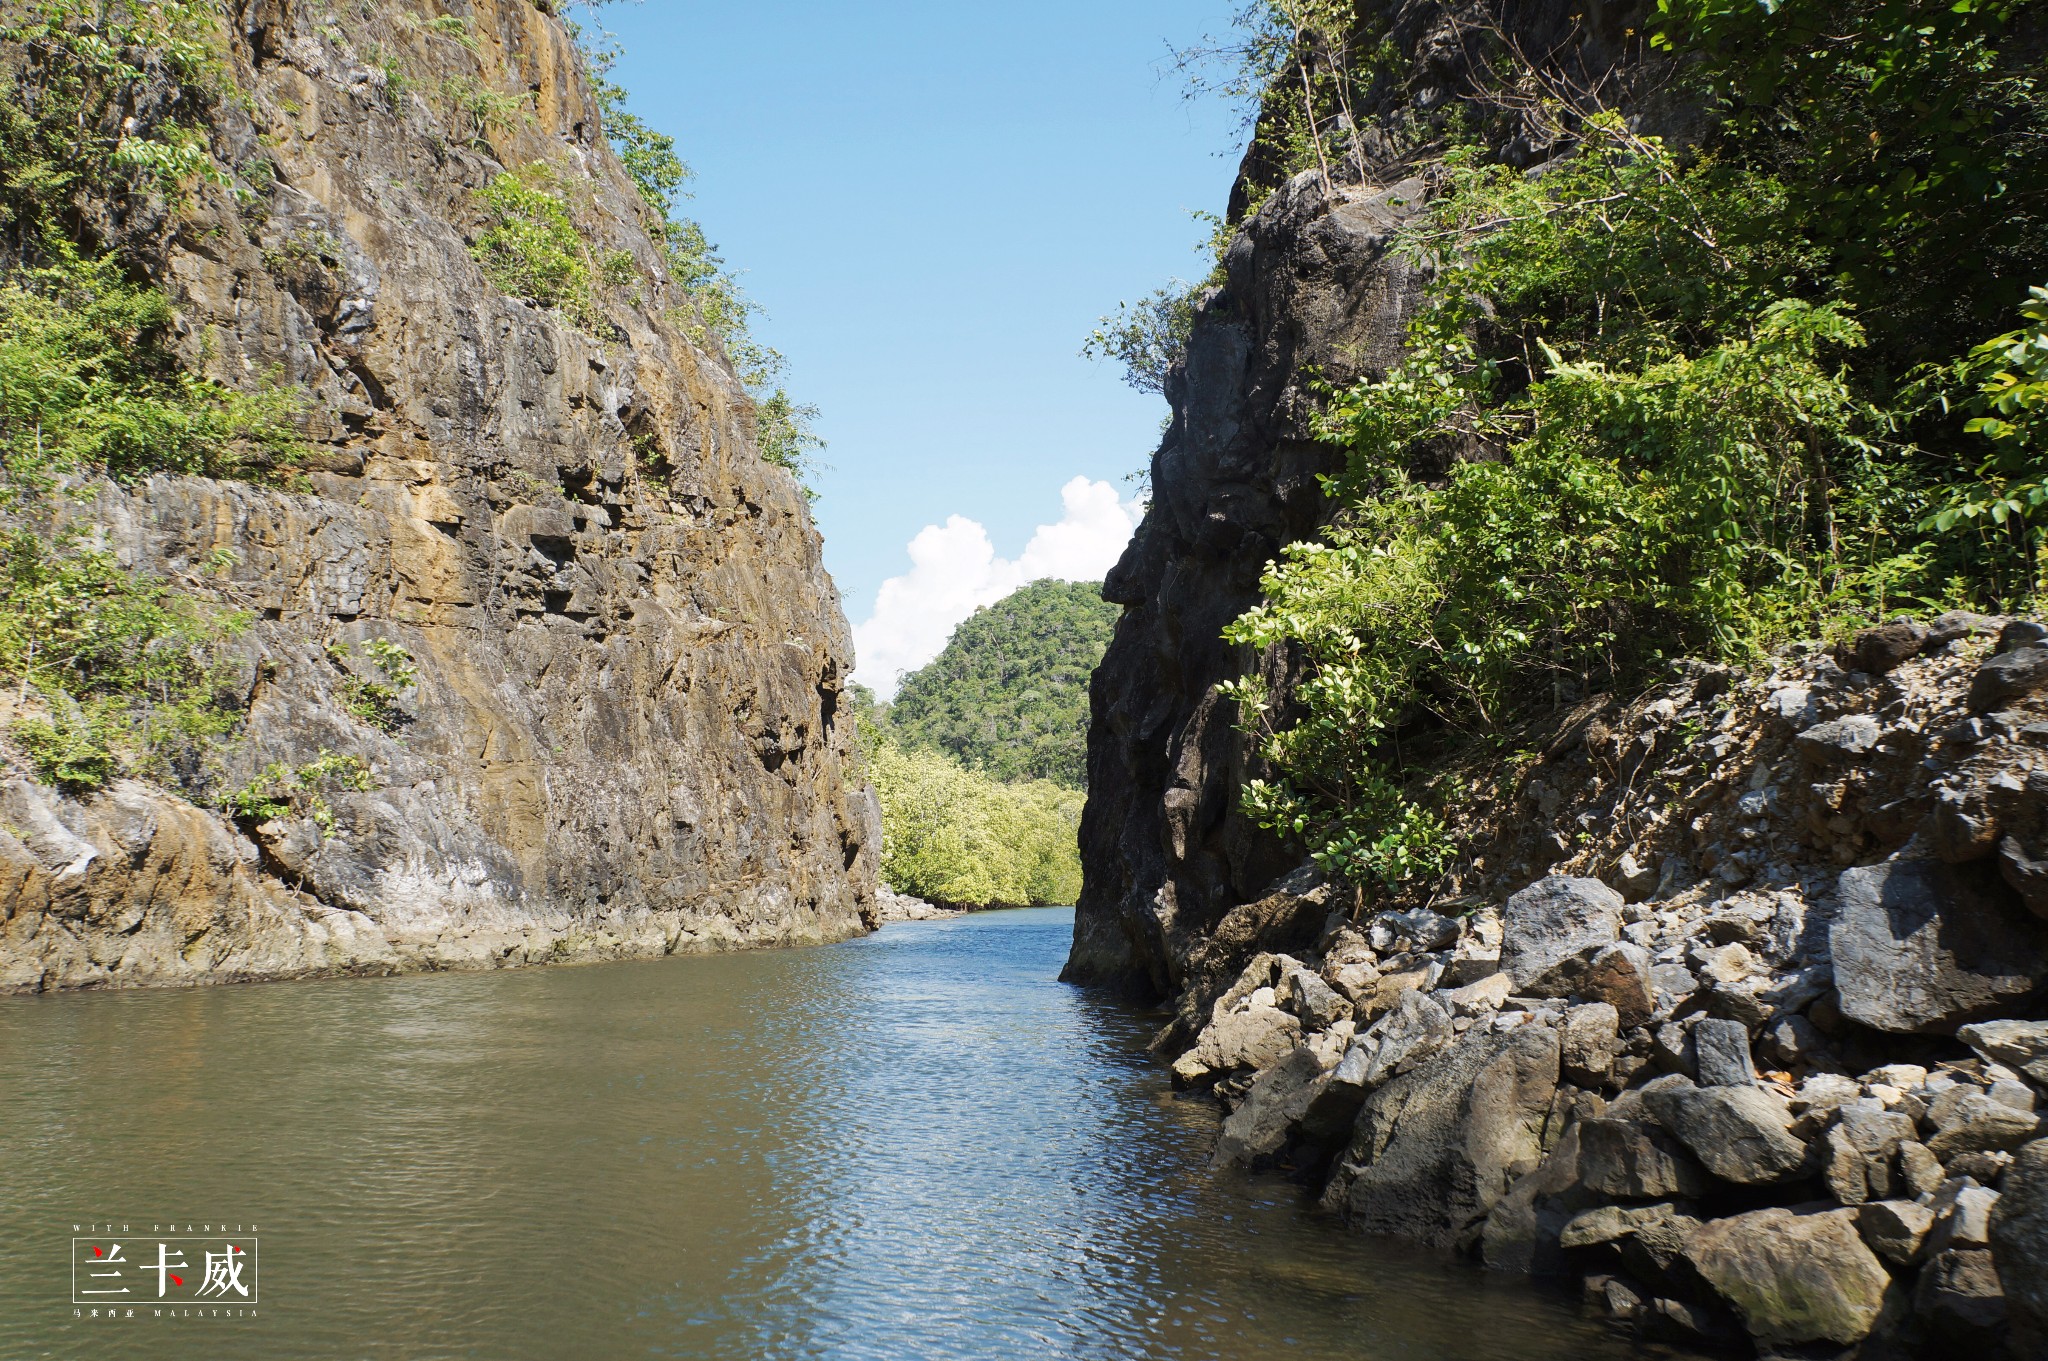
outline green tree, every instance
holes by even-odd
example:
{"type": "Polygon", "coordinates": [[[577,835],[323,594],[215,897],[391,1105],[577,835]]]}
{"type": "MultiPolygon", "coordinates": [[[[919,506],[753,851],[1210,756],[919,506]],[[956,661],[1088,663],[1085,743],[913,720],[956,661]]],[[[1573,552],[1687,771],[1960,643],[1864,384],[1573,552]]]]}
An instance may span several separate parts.
{"type": "Polygon", "coordinates": [[[1085,783],[1089,680],[1108,645],[1120,609],[1101,598],[1099,583],[1046,580],[1033,582],[963,621],[936,659],[903,678],[888,720],[897,739],[907,746],[936,748],[1000,780],[1043,779],[1077,789],[1085,783]]]}

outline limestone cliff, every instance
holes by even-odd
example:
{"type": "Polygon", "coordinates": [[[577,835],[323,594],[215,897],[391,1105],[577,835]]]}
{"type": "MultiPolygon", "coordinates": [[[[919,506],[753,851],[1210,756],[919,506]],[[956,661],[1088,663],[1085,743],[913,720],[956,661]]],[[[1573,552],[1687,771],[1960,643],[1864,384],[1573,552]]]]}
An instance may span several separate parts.
{"type": "Polygon", "coordinates": [[[233,183],[200,186],[182,211],[111,201],[92,231],[174,299],[187,364],[244,387],[271,380],[299,392],[312,455],[291,490],[185,476],[75,490],[66,510],[129,565],[253,615],[233,669],[248,710],[244,733],[179,791],[130,782],[78,799],[33,782],[12,755],[0,788],[0,989],[150,984],[538,962],[835,939],[861,932],[872,913],[877,835],[840,694],[851,642],[800,486],[758,456],[745,389],[715,348],[693,344],[634,186],[607,143],[579,55],[562,22],[528,0],[459,0],[436,9],[247,0],[227,6],[226,63],[236,93],[215,103],[209,137],[233,183]],[[486,223],[476,193],[507,168],[549,166],[611,283],[581,322],[490,286],[470,250],[486,223]],[[328,750],[362,757],[372,789],[331,793],[332,827],[305,816],[238,822],[183,795],[239,786],[276,761],[296,767],[328,750]],[[419,674],[391,722],[367,723],[347,701],[372,639],[409,650],[419,674]],[[488,124],[460,96],[479,90],[497,98],[488,124]]]}

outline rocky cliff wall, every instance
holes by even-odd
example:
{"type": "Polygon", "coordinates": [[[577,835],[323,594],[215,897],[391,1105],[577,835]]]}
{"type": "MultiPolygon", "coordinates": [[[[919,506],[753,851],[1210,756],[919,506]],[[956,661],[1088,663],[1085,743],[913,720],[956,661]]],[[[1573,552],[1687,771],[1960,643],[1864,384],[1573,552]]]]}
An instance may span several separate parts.
{"type": "MultiPolygon", "coordinates": [[[[1333,180],[1312,169],[1281,181],[1256,139],[1232,193],[1233,214],[1264,196],[1228,246],[1225,283],[1197,298],[1191,337],[1166,386],[1173,415],[1151,466],[1152,503],[1125,555],[1108,576],[1104,596],[1126,609],[1093,684],[1088,806],[1081,834],[1086,877],[1066,979],[1165,997],[1179,991],[1194,953],[1231,909],[1253,899],[1293,862],[1235,810],[1235,791],[1251,772],[1233,706],[1219,702],[1214,687],[1258,666],[1283,704],[1294,665],[1284,654],[1259,658],[1221,642],[1220,629],[1259,600],[1259,573],[1282,545],[1314,536],[1329,512],[1318,478],[1338,469],[1340,456],[1311,437],[1317,387],[1381,376],[1396,359],[1426,279],[1414,263],[1388,253],[1398,227],[1419,210],[1444,123],[1490,72],[1504,41],[1544,68],[1630,101],[1644,129],[1682,134],[1694,113],[1669,101],[1633,34],[1640,5],[1403,0],[1368,8],[1403,69],[1358,113],[1358,172],[1332,148],[1333,180]]],[[[1528,166],[1550,155],[1556,131],[1506,118],[1493,129],[1501,157],[1528,166]]]]}
{"type": "Polygon", "coordinates": [[[687,301],[666,275],[639,196],[607,144],[581,62],[561,21],[527,0],[332,8],[286,0],[230,4],[226,59],[236,94],[217,102],[210,139],[233,184],[200,187],[182,212],[128,202],[106,208],[95,232],[173,296],[188,364],[245,388],[269,378],[301,393],[310,455],[293,490],[167,475],[130,487],[74,488],[65,511],[129,565],[254,618],[232,655],[247,731],[187,784],[232,790],[276,762],[295,768],[331,750],[365,760],[373,788],[330,792],[331,828],[308,816],[238,822],[169,790],[130,782],[78,799],[33,782],[12,755],[0,787],[0,989],[27,990],[526,963],[836,939],[862,931],[872,913],[878,827],[855,777],[850,715],[839,703],[851,642],[799,485],[757,456],[749,401],[728,362],[686,338],[687,301]],[[491,287],[469,250],[486,223],[475,194],[504,169],[548,165],[596,258],[631,262],[582,323],[491,287]],[[420,673],[393,722],[368,723],[347,703],[350,677],[370,674],[365,642],[384,639],[411,652],[420,673]],[[490,91],[514,112],[481,126],[448,91],[490,91]]]}

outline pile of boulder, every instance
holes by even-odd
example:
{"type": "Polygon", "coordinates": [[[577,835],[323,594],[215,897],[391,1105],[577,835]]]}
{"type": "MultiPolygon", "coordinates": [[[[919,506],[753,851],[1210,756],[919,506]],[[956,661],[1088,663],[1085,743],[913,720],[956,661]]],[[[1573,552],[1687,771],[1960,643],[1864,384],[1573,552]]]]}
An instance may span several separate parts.
{"type": "MultiPolygon", "coordinates": [[[[1258,904],[1260,921],[1322,913],[1320,934],[1287,948],[1259,948],[1232,971],[1206,960],[1163,1038],[1179,1085],[1213,1091],[1226,1107],[1216,1164],[1279,1169],[1317,1186],[1323,1204],[1362,1229],[1459,1249],[1496,1268],[1572,1277],[1590,1306],[1653,1338],[1750,1346],[1764,1355],[2048,1357],[2048,843],[2048,632],[2031,623],[1952,615],[1931,625],[1896,624],[1752,676],[1703,667],[1629,708],[1598,711],[1493,792],[1491,809],[1534,808],[1518,827],[1495,829],[1490,851],[1509,866],[1522,846],[1550,844],[1558,859],[1515,891],[1375,909],[1299,873],[1258,904]]],[[[1485,865],[1466,866],[1467,889],[1489,882],[1485,865]]]]}

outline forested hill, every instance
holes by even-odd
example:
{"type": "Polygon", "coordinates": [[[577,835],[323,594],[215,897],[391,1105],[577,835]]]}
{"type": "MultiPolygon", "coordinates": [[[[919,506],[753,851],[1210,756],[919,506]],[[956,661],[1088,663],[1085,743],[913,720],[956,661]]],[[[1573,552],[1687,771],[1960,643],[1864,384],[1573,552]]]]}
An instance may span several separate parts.
{"type": "Polygon", "coordinates": [[[1089,679],[1107,647],[1119,608],[1102,600],[1099,583],[1046,580],[1032,583],[963,621],[939,657],[904,679],[890,714],[891,726],[904,745],[939,748],[1003,781],[1042,778],[1077,788],[1084,784],[1089,679]]]}

